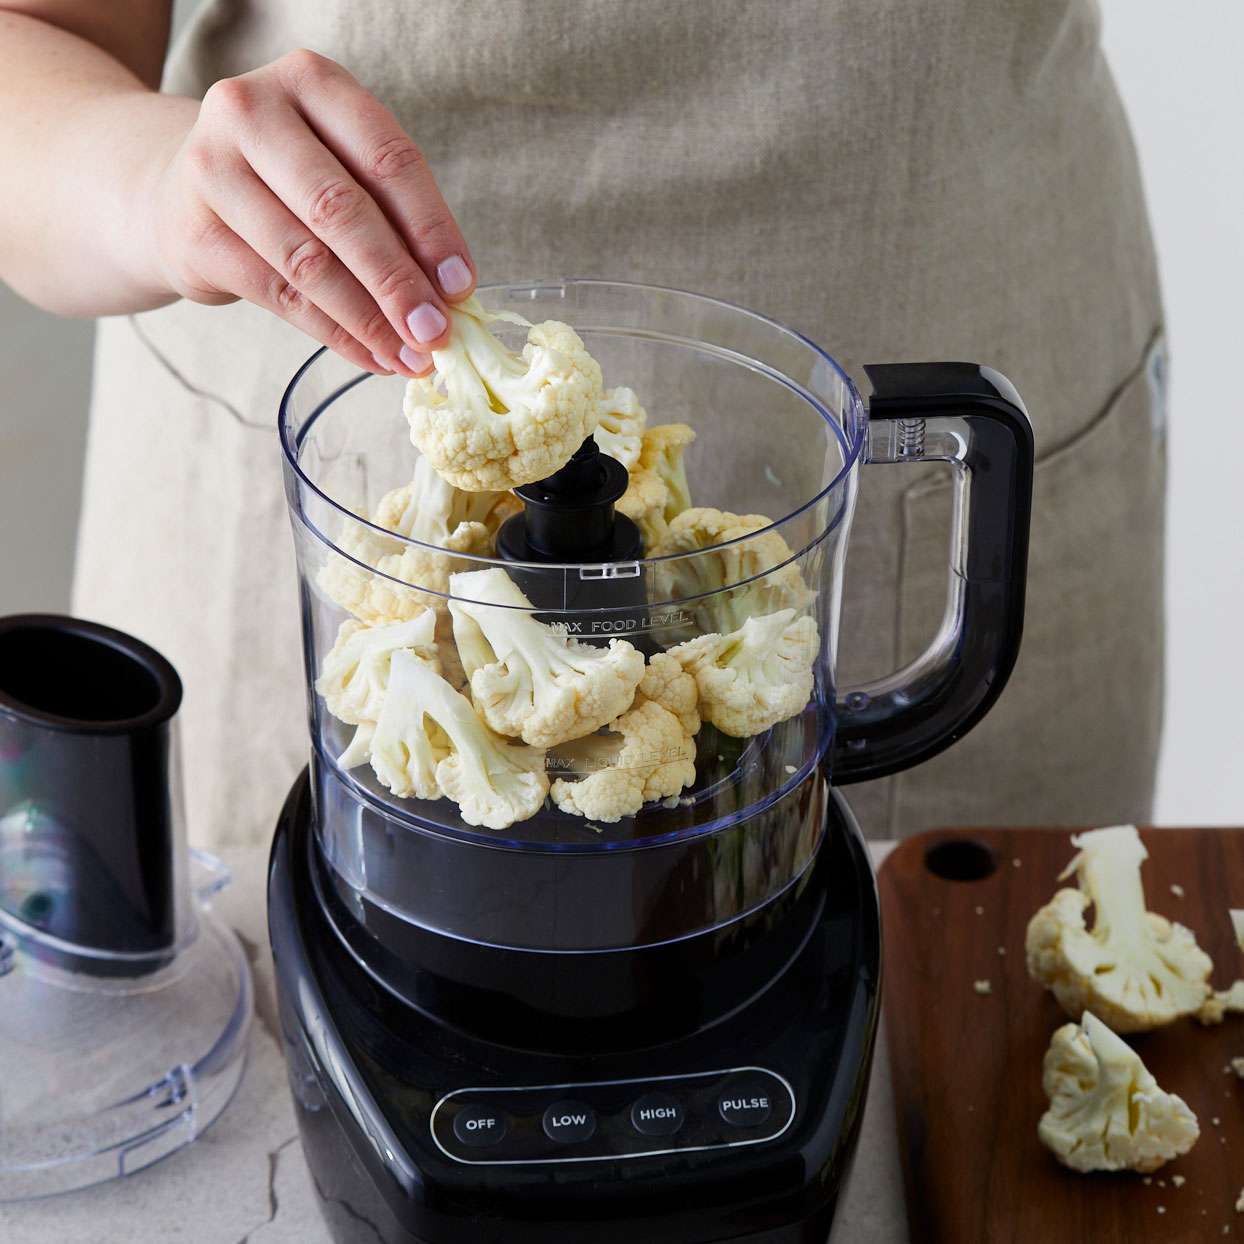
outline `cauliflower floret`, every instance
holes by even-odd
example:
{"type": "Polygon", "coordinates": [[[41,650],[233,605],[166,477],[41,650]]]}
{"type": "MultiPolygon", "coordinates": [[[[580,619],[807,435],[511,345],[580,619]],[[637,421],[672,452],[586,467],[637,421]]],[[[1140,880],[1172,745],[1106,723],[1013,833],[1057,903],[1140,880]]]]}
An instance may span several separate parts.
{"type": "Polygon", "coordinates": [[[473,699],[483,719],[499,733],[522,737],[529,745],[545,748],[592,733],[624,712],[631,704],[644,673],[644,658],[628,641],[613,639],[606,649],[583,644],[532,617],[532,605],[503,569],[493,568],[451,576],[451,610],[460,657],[469,674],[473,699]]]}
{"type": "Polygon", "coordinates": [[[799,714],[810,701],[814,684],[813,666],[820,647],[815,621],[807,616],[796,618],[792,608],[766,615],[748,618],[740,629],[727,635],[707,634],[671,648],[669,654],[697,681],[700,715],[727,735],[745,739],[799,714]]]}
{"type": "Polygon", "coordinates": [[[444,795],[458,804],[463,822],[499,830],[536,814],[549,791],[541,754],[511,744],[492,733],[477,717],[469,702],[443,678],[410,652],[398,651],[392,658],[389,688],[371,743],[372,764],[378,779],[396,795],[431,799],[444,795]]]}
{"type": "Polygon", "coordinates": [[[1090,831],[1072,838],[1079,851],[1060,877],[1060,881],[1075,871],[1079,889],[1062,889],[1030,919],[1026,937],[1028,975],[1052,990],[1066,1012],[1074,1016],[1089,1008],[1117,1032],[1146,1031],[1198,1012],[1210,994],[1211,962],[1188,929],[1146,909],[1140,867],[1148,854],[1134,826],[1117,826],[1090,831]],[[1085,913],[1090,904],[1096,909],[1093,930],[1086,929],[1085,913]]]}
{"type": "Polygon", "coordinates": [[[698,709],[699,693],[695,678],[684,670],[676,658],[669,653],[661,652],[650,657],[642,679],[637,690],[637,695],[661,705],[676,716],[688,736],[694,736],[700,729],[701,721],[698,709]]]}
{"type": "Polygon", "coordinates": [[[435,613],[426,610],[410,621],[370,626],[349,618],[341,624],[333,647],[323,660],[315,689],[324,699],[327,709],[342,722],[357,725],[378,720],[387,688],[392,654],[399,649],[414,649],[418,656],[439,670],[435,632],[435,613]]]}
{"type": "MultiPolygon", "coordinates": [[[[449,741],[434,717],[426,712],[427,686],[420,676],[421,662],[400,651],[392,656],[388,689],[379,719],[367,740],[370,762],[378,780],[396,796],[429,799],[439,798],[442,792],[437,779],[437,765],[449,755],[449,741]]],[[[445,681],[428,669],[440,682],[445,681]]]]}
{"type": "Polygon", "coordinates": [[[411,484],[387,493],[379,503],[374,519],[378,524],[422,543],[436,547],[455,547],[448,542],[456,537],[458,546],[474,541],[460,533],[464,526],[481,526],[492,536],[504,520],[522,509],[521,503],[511,491],[467,491],[456,487],[441,478],[427,457],[419,455],[411,484]]]}
{"type": "Polygon", "coordinates": [[[640,457],[646,420],[646,413],[633,390],[625,387],[618,387],[606,392],[599,405],[599,419],[593,434],[601,452],[620,462],[630,471],[635,467],[640,457]]]}
{"type": "Polygon", "coordinates": [[[815,594],[808,588],[791,550],[778,531],[764,530],[773,524],[763,515],[740,515],[700,506],[678,514],[671,522],[665,538],[650,556],[689,554],[658,565],[658,583],[667,598],[684,600],[704,596],[694,608],[701,631],[726,634],[739,628],[749,616],[787,609],[802,611],[811,604],[815,594]]]}
{"type": "Polygon", "coordinates": [[[652,426],[644,431],[638,461],[632,469],[627,491],[617,503],[617,509],[632,519],[640,529],[646,549],[650,556],[666,539],[670,522],[690,506],[691,501],[683,457],[685,450],[695,439],[696,433],[685,423],[652,426]]]}
{"type": "Polygon", "coordinates": [[[1038,1125],[1038,1137],[1062,1164],[1080,1172],[1129,1170],[1148,1173],[1190,1150],[1200,1135],[1196,1116],[1181,1098],[1162,1090],[1136,1053],[1092,1013],[1084,1012],[1080,1026],[1069,1022],[1055,1031],[1044,1061],[1043,1086],[1051,1104],[1038,1125]]]}
{"type": "Polygon", "coordinates": [[[522,505],[510,492],[467,493],[444,482],[425,457],[418,458],[412,483],[382,496],[371,522],[429,547],[416,547],[355,522],[346,523],[337,545],[346,556],[332,556],[318,576],[319,586],[340,606],[367,623],[414,618],[425,608],[445,609],[449,575],[464,565],[462,559],[451,554],[491,555],[496,529],[522,505]]]}
{"type": "Polygon", "coordinates": [[[542,479],[559,470],[594,430],[603,393],[600,368],[571,327],[553,320],[530,328],[521,358],[506,348],[486,327],[500,317],[524,324],[520,317],[491,315],[472,297],[448,309],[453,333],[446,348],[433,352],[434,374],[408,381],[404,406],[413,442],[448,482],[468,491],[508,489],[542,479]]]}
{"type": "Polygon", "coordinates": [[[578,781],[556,778],[551,789],[552,799],[561,811],[603,823],[611,823],[638,812],[645,802],[675,796],[695,781],[695,743],[674,714],[655,702],[645,700],[610,724],[608,731],[621,736],[622,742],[612,762],[578,781]]]}

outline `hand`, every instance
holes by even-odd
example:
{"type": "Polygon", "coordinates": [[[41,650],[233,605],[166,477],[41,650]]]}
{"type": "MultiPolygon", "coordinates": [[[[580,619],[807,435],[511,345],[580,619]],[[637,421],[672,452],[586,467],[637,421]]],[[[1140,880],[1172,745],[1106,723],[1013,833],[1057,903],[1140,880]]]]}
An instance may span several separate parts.
{"type": "Polygon", "coordinates": [[[150,207],[161,277],[175,293],[200,303],[221,304],[243,298],[269,310],[363,368],[417,376],[431,369],[430,350],[444,345],[448,335],[446,303],[467,297],[477,278],[466,244],[419,149],[390,112],[339,65],[315,53],[299,50],[254,71],[215,83],[207,92],[192,128],[157,177],[150,207]]]}

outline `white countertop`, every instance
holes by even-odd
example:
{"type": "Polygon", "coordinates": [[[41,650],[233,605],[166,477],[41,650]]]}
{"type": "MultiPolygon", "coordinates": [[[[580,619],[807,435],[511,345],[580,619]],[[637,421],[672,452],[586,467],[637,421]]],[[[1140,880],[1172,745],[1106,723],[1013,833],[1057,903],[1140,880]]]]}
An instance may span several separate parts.
{"type": "MultiPolygon", "coordinates": [[[[328,1244],[298,1140],[276,1029],[276,1005],[266,929],[264,895],[267,849],[254,848],[223,853],[235,881],[216,899],[216,912],[237,931],[255,970],[257,1013],[251,1034],[248,1066],[236,1097],[219,1119],[197,1142],[134,1176],[56,1198],[0,1208],[0,1239],[6,1244],[328,1244]]],[[[883,1033],[875,1056],[872,1084],[852,1177],[835,1226],[834,1239],[845,1244],[899,1244],[907,1238],[888,1063],[883,1033]]],[[[893,844],[873,843],[872,854],[878,864],[893,844]]]]}

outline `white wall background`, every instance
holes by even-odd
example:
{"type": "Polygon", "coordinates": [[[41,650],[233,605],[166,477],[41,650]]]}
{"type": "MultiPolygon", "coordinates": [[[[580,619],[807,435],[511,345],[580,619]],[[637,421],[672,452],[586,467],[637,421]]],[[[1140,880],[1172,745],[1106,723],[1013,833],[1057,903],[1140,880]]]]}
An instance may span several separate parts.
{"type": "MultiPolygon", "coordinates": [[[[1167,0],[1100,0],[1105,20],[1105,44],[1136,129],[1161,262],[1172,352],[1168,707],[1157,818],[1167,824],[1244,824],[1244,414],[1244,389],[1236,371],[1244,345],[1244,84],[1238,53],[1244,45],[1244,4],[1237,0],[1199,0],[1195,5],[1171,6],[1167,0]]],[[[60,322],[27,308],[0,285],[0,612],[67,608],[90,369],[90,325],[60,322]]]]}
{"type": "Polygon", "coordinates": [[[1244,391],[1238,371],[1244,342],[1244,85],[1238,55],[1244,44],[1244,5],[1237,0],[1198,0],[1196,4],[1173,6],[1163,0],[1102,0],[1105,44],[1136,132],[1158,247],[1172,356],[1168,552],[1168,700],[1156,817],[1167,824],[1244,824],[1244,468],[1244,456],[1235,447],[1244,428],[1244,391]]]}

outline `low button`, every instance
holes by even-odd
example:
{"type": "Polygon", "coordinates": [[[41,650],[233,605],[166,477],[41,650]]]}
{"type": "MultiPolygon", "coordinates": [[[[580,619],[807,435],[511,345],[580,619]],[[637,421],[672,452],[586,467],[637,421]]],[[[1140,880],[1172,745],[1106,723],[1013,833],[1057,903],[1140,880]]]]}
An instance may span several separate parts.
{"type": "Polygon", "coordinates": [[[590,1139],[596,1131],[596,1115],[591,1107],[577,1101],[563,1100],[550,1105],[543,1115],[543,1129],[550,1140],[562,1144],[582,1143],[590,1139]]]}
{"type": "Polygon", "coordinates": [[[642,1097],[633,1104],[630,1114],[632,1125],[637,1132],[644,1136],[655,1137],[672,1135],[680,1130],[684,1122],[684,1111],[680,1102],[668,1093],[653,1092],[642,1097]]]}
{"type": "Polygon", "coordinates": [[[718,1100],[719,1114],[728,1125],[739,1127],[754,1127],[766,1123],[773,1110],[772,1088],[769,1083],[759,1080],[738,1081],[723,1091],[718,1100]]]}
{"type": "Polygon", "coordinates": [[[507,1132],[507,1120],[504,1113],[483,1105],[471,1105],[463,1108],[456,1115],[453,1122],[453,1131],[456,1138],[464,1145],[475,1148],[489,1147],[501,1141],[507,1132]]]}

